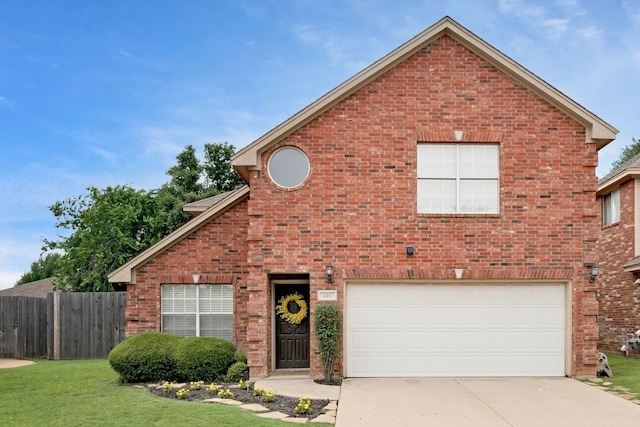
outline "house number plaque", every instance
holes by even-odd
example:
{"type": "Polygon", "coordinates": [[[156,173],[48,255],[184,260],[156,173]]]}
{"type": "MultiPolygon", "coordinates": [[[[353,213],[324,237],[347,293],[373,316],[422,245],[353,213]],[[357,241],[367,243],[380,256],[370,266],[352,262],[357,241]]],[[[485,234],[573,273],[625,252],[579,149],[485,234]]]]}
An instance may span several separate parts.
{"type": "Polygon", "coordinates": [[[320,290],[319,289],[317,297],[318,301],[337,301],[337,291],[335,290],[320,290]]]}

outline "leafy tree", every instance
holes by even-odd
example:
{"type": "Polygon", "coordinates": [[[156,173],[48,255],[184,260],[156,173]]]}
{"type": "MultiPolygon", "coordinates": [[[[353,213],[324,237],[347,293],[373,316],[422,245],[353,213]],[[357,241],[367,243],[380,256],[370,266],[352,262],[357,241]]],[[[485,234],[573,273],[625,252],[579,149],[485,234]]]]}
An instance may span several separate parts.
{"type": "Polygon", "coordinates": [[[188,221],[190,217],[182,209],[183,205],[226,191],[232,190],[242,184],[241,178],[231,167],[230,158],[235,148],[227,143],[205,144],[205,164],[200,164],[193,145],[188,145],[176,158],[177,164],[166,171],[171,180],[158,189],[150,191],[139,191],[127,186],[108,187],[104,189],[89,187],[87,194],[55,203],[49,208],[56,218],[56,227],[72,231],[68,237],[59,236],[57,241],[44,240],[44,250],[59,250],[63,252],[58,261],[58,279],[57,288],[75,291],[112,291],[112,286],[107,279],[107,274],[120,266],[188,221]]]}
{"type": "Polygon", "coordinates": [[[623,164],[637,155],[640,154],[640,141],[632,137],[632,143],[624,147],[619,156],[618,159],[613,162],[611,166],[611,171],[619,167],[623,164]]]}
{"type": "Polygon", "coordinates": [[[235,147],[227,142],[214,144],[205,144],[205,158],[204,171],[206,176],[205,181],[207,188],[213,188],[219,192],[224,192],[231,191],[240,187],[245,184],[242,178],[231,166],[231,157],[235,151],[235,147]]]}
{"type": "Polygon", "coordinates": [[[32,263],[29,271],[23,274],[15,285],[19,285],[57,276],[61,257],[60,253],[53,252],[48,254],[44,257],[40,256],[38,260],[32,263]]]}
{"type": "Polygon", "coordinates": [[[57,219],[56,227],[73,231],[69,237],[62,237],[57,241],[45,240],[43,249],[61,250],[65,252],[60,261],[57,288],[75,291],[109,291],[114,290],[106,278],[108,274],[157,241],[162,237],[162,223],[151,220],[157,213],[155,207],[155,200],[149,192],[135,190],[127,186],[117,186],[104,189],[88,188],[88,194],[78,197],[56,202],[50,209],[57,219]]]}
{"type": "Polygon", "coordinates": [[[177,159],[178,163],[166,172],[172,177],[169,187],[179,194],[186,193],[200,193],[203,189],[200,179],[203,169],[198,160],[195,154],[195,149],[192,145],[188,145],[182,153],[178,154],[177,159]]]}

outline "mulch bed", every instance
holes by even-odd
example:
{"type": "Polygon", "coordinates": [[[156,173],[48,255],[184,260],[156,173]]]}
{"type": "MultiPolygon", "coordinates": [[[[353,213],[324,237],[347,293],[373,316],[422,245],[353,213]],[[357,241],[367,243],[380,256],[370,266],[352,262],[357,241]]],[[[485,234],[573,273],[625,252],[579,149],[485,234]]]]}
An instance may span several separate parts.
{"type": "MultiPolygon", "coordinates": [[[[245,403],[253,403],[262,405],[271,411],[278,411],[292,417],[304,417],[312,419],[322,414],[322,410],[329,402],[329,400],[311,400],[312,413],[309,415],[303,415],[296,413],[294,409],[298,403],[298,398],[276,395],[274,402],[263,402],[261,396],[254,396],[253,390],[238,389],[237,383],[232,384],[216,383],[219,387],[228,388],[234,393],[231,399],[245,403]]],[[[190,394],[189,398],[179,400],[196,401],[201,401],[217,397],[217,396],[207,392],[208,384],[204,384],[200,390],[190,390],[190,394]]],[[[148,389],[155,395],[162,398],[177,399],[176,393],[177,389],[172,391],[167,391],[157,385],[147,385],[148,389]]]]}

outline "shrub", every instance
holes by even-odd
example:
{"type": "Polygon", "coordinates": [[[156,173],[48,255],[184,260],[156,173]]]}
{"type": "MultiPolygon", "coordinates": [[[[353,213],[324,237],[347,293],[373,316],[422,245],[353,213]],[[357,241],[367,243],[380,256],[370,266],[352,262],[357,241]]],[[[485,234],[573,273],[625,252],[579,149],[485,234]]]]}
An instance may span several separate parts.
{"type": "Polygon", "coordinates": [[[108,357],[109,364],[120,376],[122,382],[158,382],[164,380],[177,380],[176,361],[174,353],[180,338],[174,335],[152,332],[148,332],[133,336],[123,341],[113,348],[108,357]]]}
{"type": "Polygon", "coordinates": [[[235,361],[240,362],[247,363],[247,355],[245,351],[241,349],[237,349],[234,354],[234,357],[235,361]]]}
{"type": "Polygon", "coordinates": [[[209,382],[222,378],[234,361],[235,348],[232,343],[221,339],[205,337],[184,337],[179,340],[174,353],[177,366],[177,374],[179,381],[194,381],[203,380],[209,382]]]}
{"type": "Polygon", "coordinates": [[[249,378],[247,364],[243,362],[236,362],[230,366],[225,377],[225,382],[234,382],[242,380],[245,380],[249,378]]]}
{"type": "Polygon", "coordinates": [[[335,360],[339,357],[340,339],[342,333],[341,316],[340,308],[337,305],[324,303],[316,306],[314,312],[314,330],[317,338],[319,351],[323,366],[324,380],[328,382],[332,382],[333,372],[335,360]]]}

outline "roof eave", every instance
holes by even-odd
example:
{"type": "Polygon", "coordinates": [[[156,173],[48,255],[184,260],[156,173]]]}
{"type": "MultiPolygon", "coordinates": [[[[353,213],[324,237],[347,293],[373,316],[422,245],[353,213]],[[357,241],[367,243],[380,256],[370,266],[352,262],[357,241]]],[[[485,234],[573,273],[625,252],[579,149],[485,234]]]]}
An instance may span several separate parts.
{"type": "Polygon", "coordinates": [[[209,208],[203,213],[192,219],[188,222],[117,269],[107,275],[109,283],[136,283],[135,269],[161,253],[204,225],[212,218],[225,212],[234,206],[246,197],[249,193],[250,189],[247,185],[235,191],[219,203],[209,208]]]}
{"type": "Polygon", "coordinates": [[[604,194],[608,192],[615,187],[631,179],[635,179],[640,178],[640,168],[630,168],[622,170],[618,173],[599,183],[598,186],[597,194],[604,194]]]}

